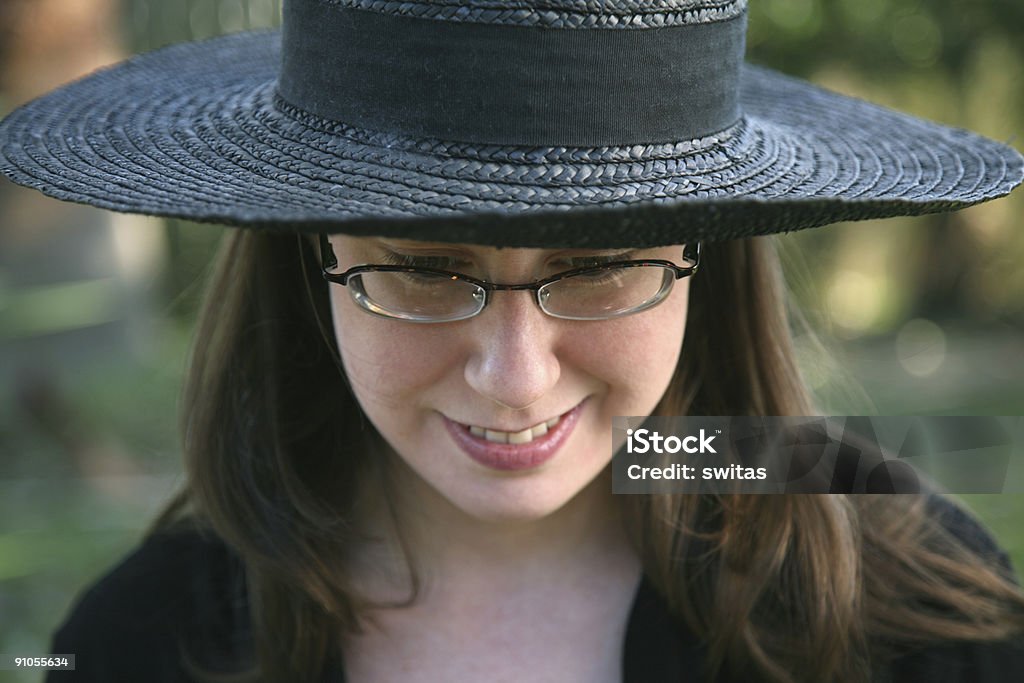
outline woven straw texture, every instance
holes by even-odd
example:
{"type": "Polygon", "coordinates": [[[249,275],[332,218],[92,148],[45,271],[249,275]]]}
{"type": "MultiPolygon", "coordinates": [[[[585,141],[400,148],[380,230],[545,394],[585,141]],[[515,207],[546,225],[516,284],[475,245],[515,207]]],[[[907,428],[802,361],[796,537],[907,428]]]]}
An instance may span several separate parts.
{"type": "Polygon", "coordinates": [[[458,2],[373,0],[320,0],[325,3],[374,12],[445,21],[480,23],[496,25],[541,26],[548,28],[571,28],[630,29],[675,26],[716,22],[734,18],[745,12],[747,0],[662,0],[656,3],[649,0],[547,0],[541,4],[510,0],[479,0],[469,5],[458,2]]]}
{"type": "Polygon", "coordinates": [[[318,120],[289,107],[275,98],[275,78],[279,57],[279,33],[260,31],[171,47],[98,73],[17,110],[0,125],[0,173],[54,197],[117,210],[247,227],[382,235],[509,246],[638,246],[725,239],[793,230],[841,221],[952,210],[1007,194],[1024,177],[1024,161],[1017,151],[967,132],[947,128],[828,92],[768,70],[746,67],[742,87],[743,121],[714,137],[670,143],[593,149],[488,147],[450,141],[409,139],[318,120]]]}

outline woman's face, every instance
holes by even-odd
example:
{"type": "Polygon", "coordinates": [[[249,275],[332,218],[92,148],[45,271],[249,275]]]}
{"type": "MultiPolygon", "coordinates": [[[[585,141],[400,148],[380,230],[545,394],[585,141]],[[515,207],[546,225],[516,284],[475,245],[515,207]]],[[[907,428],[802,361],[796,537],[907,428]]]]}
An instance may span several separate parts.
{"type": "MultiPolygon", "coordinates": [[[[604,321],[575,321],[552,318],[541,311],[532,291],[494,291],[487,306],[477,317],[455,322],[421,324],[377,317],[358,307],[344,286],[330,284],[335,332],[344,367],[359,403],[382,436],[426,487],[427,496],[436,493],[469,516],[487,521],[537,520],[559,509],[592,483],[612,459],[612,417],[650,414],[664,393],[679,359],[687,312],[688,279],[677,280],[671,293],[661,304],[637,314],[604,321]]],[[[622,252],[545,249],[508,249],[375,238],[331,237],[340,272],[355,265],[403,262],[455,271],[500,283],[526,283],[588,263],[587,259],[622,252]]],[[[681,265],[682,246],[632,251],[624,259],[661,258],[681,265]]]]}

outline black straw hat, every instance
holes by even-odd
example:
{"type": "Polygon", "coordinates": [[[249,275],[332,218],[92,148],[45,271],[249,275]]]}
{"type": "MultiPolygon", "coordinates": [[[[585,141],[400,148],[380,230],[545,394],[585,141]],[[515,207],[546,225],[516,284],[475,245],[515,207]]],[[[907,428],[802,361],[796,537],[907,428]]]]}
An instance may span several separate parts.
{"type": "Polygon", "coordinates": [[[117,210],[241,226],[384,235],[511,246],[643,246],[774,233],[841,221],[953,210],[1007,194],[1023,180],[1024,160],[1015,150],[966,131],[951,129],[826,91],[778,73],[744,64],[746,0],[489,0],[485,1],[285,0],[282,31],[246,33],[163,49],[106,69],[20,108],[0,124],[0,174],[54,197],[117,210]]]}

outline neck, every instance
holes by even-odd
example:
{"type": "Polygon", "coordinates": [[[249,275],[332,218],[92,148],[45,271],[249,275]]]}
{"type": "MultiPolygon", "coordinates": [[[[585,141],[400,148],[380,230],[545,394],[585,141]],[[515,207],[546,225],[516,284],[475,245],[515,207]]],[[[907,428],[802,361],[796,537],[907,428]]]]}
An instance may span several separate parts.
{"type": "Polygon", "coordinates": [[[536,586],[538,581],[571,580],[597,567],[617,566],[621,571],[639,573],[639,561],[625,531],[620,506],[612,494],[609,468],[558,510],[537,519],[479,519],[459,509],[394,457],[387,476],[378,476],[365,495],[359,524],[366,532],[367,544],[358,550],[357,581],[368,579],[373,593],[384,592],[392,598],[409,594],[411,569],[415,574],[421,591],[432,593],[453,585],[463,590],[477,584],[507,588],[536,586]],[[392,507],[381,501],[394,501],[392,507]]]}

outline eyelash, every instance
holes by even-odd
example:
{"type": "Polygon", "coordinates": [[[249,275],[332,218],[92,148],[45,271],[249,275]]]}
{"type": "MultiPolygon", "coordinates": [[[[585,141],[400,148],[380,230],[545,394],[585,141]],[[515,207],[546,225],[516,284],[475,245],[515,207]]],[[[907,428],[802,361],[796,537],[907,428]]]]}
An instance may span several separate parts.
{"type": "Polygon", "coordinates": [[[628,261],[632,259],[634,251],[620,253],[602,256],[591,256],[569,259],[570,263],[568,269],[575,269],[601,266],[617,262],[628,261]]]}
{"type": "Polygon", "coordinates": [[[384,251],[382,260],[389,265],[395,265],[407,267],[426,268],[445,270],[453,270],[460,264],[449,257],[441,256],[416,256],[405,254],[401,254],[389,251],[384,251]]]}

